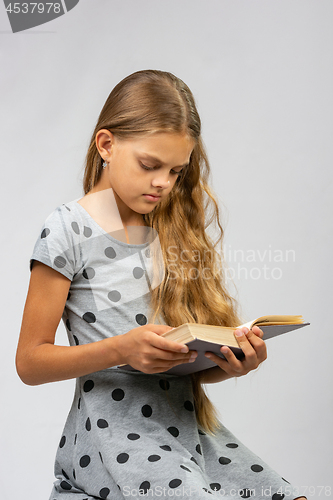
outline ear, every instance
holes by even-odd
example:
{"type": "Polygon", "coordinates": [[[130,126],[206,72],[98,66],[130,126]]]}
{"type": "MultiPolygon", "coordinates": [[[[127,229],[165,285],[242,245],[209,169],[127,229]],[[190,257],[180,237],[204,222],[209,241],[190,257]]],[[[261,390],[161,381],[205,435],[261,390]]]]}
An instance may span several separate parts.
{"type": "Polygon", "coordinates": [[[109,130],[105,129],[102,129],[97,132],[95,139],[96,146],[100,155],[104,160],[108,161],[110,157],[111,153],[112,145],[114,140],[114,136],[113,135],[109,130]]]}

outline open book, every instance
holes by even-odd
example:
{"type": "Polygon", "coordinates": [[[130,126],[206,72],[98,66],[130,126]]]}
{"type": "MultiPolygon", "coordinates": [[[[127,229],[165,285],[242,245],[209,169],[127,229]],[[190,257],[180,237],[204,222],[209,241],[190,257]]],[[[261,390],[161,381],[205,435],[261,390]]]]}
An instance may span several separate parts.
{"type": "MultiPolygon", "coordinates": [[[[185,375],[216,366],[215,362],[204,356],[205,352],[212,352],[224,358],[223,354],[220,352],[220,348],[224,345],[228,346],[235,354],[238,359],[241,359],[244,355],[234,335],[236,328],[232,327],[215,326],[192,323],[186,323],[165,333],[162,337],[188,345],[189,349],[198,352],[196,360],[192,363],[184,363],[176,366],[165,372],[165,373],[177,375],[185,375]]],[[[303,327],[309,325],[309,323],[304,323],[302,316],[267,315],[239,326],[251,329],[254,326],[258,326],[264,333],[263,340],[265,340],[303,327]]],[[[118,368],[129,370],[135,370],[129,365],[120,365],[118,368]]]]}

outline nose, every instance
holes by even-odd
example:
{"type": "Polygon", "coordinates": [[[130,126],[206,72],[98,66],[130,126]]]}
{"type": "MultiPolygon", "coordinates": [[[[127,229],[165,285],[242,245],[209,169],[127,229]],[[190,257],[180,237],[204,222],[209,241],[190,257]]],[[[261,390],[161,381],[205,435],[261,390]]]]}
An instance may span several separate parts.
{"type": "Polygon", "coordinates": [[[169,175],[163,176],[160,175],[152,180],[152,186],[156,188],[160,188],[164,189],[169,187],[170,183],[170,179],[169,181],[168,176],[169,175]]]}

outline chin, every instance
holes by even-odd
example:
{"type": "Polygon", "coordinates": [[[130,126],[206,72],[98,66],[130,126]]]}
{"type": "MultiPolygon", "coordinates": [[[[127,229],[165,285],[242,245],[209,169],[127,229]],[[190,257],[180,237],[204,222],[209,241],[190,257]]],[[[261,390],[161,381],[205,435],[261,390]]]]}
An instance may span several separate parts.
{"type": "Polygon", "coordinates": [[[150,209],[149,207],[144,211],[141,210],[139,213],[141,213],[143,215],[151,213],[155,208],[156,207],[151,207],[150,209]]]}

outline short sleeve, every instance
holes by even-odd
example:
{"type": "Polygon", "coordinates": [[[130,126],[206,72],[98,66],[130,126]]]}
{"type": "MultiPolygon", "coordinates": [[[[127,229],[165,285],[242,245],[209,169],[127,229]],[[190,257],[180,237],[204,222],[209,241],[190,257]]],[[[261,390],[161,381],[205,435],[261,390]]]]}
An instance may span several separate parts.
{"type": "Polygon", "coordinates": [[[30,271],[32,268],[34,259],[41,262],[59,272],[72,281],[78,264],[78,259],[79,253],[78,249],[79,245],[75,240],[75,228],[66,209],[65,204],[55,210],[46,220],[39,236],[36,242],[30,261],[30,271]]]}

